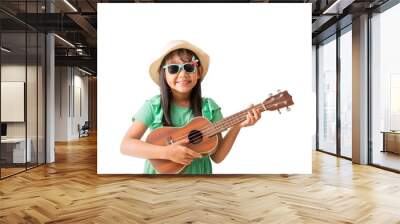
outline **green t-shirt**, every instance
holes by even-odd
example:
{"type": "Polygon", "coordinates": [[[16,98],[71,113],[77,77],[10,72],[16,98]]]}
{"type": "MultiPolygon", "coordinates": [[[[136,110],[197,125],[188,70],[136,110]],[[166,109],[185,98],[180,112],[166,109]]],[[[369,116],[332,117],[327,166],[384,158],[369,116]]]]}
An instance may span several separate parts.
{"type": "MultiPolygon", "coordinates": [[[[143,123],[151,130],[161,127],[163,127],[162,121],[163,113],[160,102],[160,95],[157,95],[146,101],[134,116],[132,120],[137,120],[143,123]]],[[[171,117],[171,121],[174,127],[180,127],[184,126],[191,121],[193,117],[192,110],[186,107],[182,107],[173,103],[172,102],[170,115],[171,117]]],[[[184,174],[212,174],[212,166],[211,161],[209,156],[205,156],[205,157],[194,159],[192,163],[184,169],[181,173],[184,174]]],[[[221,108],[217,105],[215,101],[209,98],[202,97],[202,112],[203,116],[213,123],[220,120],[224,117],[221,112],[221,108]]],[[[145,164],[144,174],[157,174],[157,172],[152,166],[150,162],[146,159],[145,164]]]]}

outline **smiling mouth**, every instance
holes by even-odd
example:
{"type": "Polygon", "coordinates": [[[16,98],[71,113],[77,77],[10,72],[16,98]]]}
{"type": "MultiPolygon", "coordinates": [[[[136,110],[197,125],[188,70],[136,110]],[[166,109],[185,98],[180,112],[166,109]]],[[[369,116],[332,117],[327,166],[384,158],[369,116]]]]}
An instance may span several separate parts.
{"type": "Polygon", "coordinates": [[[185,84],[183,85],[188,84],[192,82],[188,80],[184,80],[182,81],[178,81],[175,83],[180,84],[185,84]]]}

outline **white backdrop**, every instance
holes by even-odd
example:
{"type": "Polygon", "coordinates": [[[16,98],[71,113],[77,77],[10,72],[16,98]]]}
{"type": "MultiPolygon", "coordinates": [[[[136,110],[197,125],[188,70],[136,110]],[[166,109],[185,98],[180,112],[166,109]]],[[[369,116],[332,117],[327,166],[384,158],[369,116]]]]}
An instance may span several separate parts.
{"type": "Polygon", "coordinates": [[[121,139],[131,124],[132,116],[146,100],[159,93],[158,86],[153,83],[148,74],[150,64],[159,54],[161,50],[168,41],[178,39],[186,40],[198,46],[210,55],[210,64],[209,71],[202,83],[202,92],[204,97],[211,97],[221,106],[223,115],[228,116],[245,108],[252,103],[256,104],[268,98],[269,93],[276,93],[277,89],[288,90],[295,103],[290,113],[285,111],[280,115],[276,112],[264,112],[261,119],[256,125],[242,129],[230,153],[222,163],[213,165],[213,173],[228,174],[253,174],[292,173],[311,174],[311,166],[312,135],[315,125],[312,89],[311,52],[311,4],[151,4],[105,4],[98,4],[98,167],[98,174],[143,174],[144,160],[120,154],[121,139]]]}

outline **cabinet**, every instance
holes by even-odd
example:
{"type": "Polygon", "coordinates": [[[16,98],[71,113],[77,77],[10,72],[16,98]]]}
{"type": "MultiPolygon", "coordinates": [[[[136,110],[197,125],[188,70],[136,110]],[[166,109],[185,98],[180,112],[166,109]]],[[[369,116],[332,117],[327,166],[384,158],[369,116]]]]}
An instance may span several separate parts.
{"type": "Polygon", "coordinates": [[[383,136],[383,152],[390,152],[400,154],[400,131],[390,131],[388,132],[382,132],[383,136]]]}
{"type": "Polygon", "coordinates": [[[26,152],[25,149],[25,138],[8,138],[6,139],[2,139],[1,142],[1,157],[2,163],[9,164],[21,164],[27,162],[31,162],[32,156],[31,152],[31,148],[32,142],[30,138],[27,139],[27,143],[26,152]]]}

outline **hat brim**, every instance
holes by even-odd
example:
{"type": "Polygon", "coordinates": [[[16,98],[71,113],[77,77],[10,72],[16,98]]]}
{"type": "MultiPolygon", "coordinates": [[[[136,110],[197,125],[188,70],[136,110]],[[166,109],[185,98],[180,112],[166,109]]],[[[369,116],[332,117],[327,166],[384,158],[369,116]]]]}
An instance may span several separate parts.
{"type": "Polygon", "coordinates": [[[178,49],[186,49],[190,50],[195,53],[199,60],[202,67],[201,81],[204,78],[207,73],[209,65],[209,56],[204,51],[190,43],[186,41],[173,41],[165,48],[160,57],[151,64],[150,67],[149,71],[151,79],[158,85],[159,85],[159,77],[160,67],[163,60],[165,56],[169,54],[171,52],[178,49]]]}

